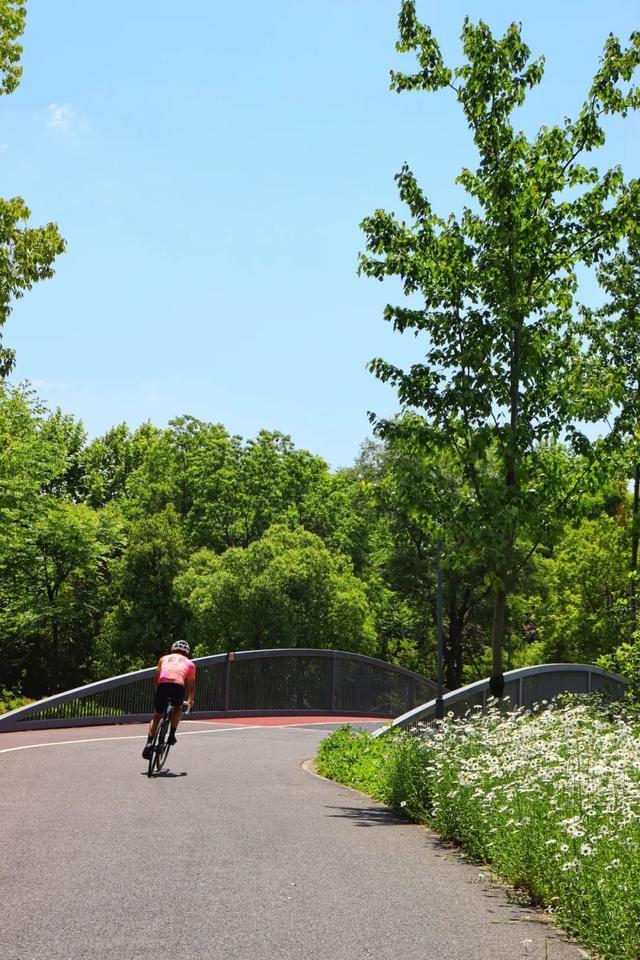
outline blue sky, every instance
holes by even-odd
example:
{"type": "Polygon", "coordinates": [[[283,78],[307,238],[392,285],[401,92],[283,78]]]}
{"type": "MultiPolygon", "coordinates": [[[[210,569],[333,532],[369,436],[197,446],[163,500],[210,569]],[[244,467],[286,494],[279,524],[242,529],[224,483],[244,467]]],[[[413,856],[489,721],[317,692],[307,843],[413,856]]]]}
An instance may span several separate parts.
{"type": "MultiPolygon", "coordinates": [[[[475,159],[460,111],[448,95],[396,95],[389,90],[389,68],[412,69],[394,50],[399,3],[394,0],[280,0],[276,5],[259,2],[132,0],[29,0],[21,87],[0,101],[0,193],[25,197],[35,224],[55,220],[69,244],[52,280],[37,287],[17,304],[3,334],[19,356],[14,380],[30,379],[48,404],[76,414],[93,437],[123,420],[133,427],[148,419],[160,426],[183,412],[222,424],[247,438],[263,428],[280,430],[336,467],[351,464],[369,430],[367,410],[389,415],[396,407],[394,393],[365,370],[367,361],[378,354],[401,364],[420,359],[420,341],[395,335],[381,319],[384,303],[397,301],[397,287],[356,277],[357,256],[364,244],[358,223],[378,206],[401,212],[392,177],[406,159],[440,213],[460,208],[461,196],[453,181],[461,166],[475,159]]],[[[466,14],[501,32],[511,20],[520,20],[533,55],[546,54],[546,76],[521,115],[526,130],[576,114],[588,87],[607,33],[625,37],[640,26],[638,0],[506,2],[502,0],[419,2],[418,14],[432,26],[450,60],[459,58],[459,29],[466,14]]],[[[613,123],[599,164],[622,163],[628,176],[640,176],[640,120],[613,123]]]]}

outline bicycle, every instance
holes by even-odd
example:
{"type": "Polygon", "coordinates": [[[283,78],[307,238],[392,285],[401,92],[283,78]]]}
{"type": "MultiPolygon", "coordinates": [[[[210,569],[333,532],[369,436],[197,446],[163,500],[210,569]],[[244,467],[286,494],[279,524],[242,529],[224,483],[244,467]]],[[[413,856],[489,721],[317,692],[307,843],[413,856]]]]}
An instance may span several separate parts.
{"type": "MultiPolygon", "coordinates": [[[[154,771],[159,772],[163,767],[165,763],[170,749],[169,738],[171,727],[171,719],[175,705],[170,699],[166,704],[163,716],[159,722],[154,736],[150,746],[150,751],[148,763],[148,776],[151,777],[154,771]]],[[[182,705],[183,710],[182,717],[187,716],[190,710],[190,705],[186,700],[182,705]]]]}

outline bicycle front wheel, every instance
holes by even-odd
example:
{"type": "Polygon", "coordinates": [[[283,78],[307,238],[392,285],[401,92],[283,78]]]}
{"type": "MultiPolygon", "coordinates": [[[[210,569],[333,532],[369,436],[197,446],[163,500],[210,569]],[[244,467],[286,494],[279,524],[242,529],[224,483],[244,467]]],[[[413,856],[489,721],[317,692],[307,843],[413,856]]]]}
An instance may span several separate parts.
{"type": "Polygon", "coordinates": [[[156,764],[156,770],[160,771],[163,767],[166,761],[170,747],[168,742],[170,731],[170,716],[164,716],[158,727],[159,734],[157,747],[155,752],[156,764]]]}
{"type": "Polygon", "coordinates": [[[157,754],[160,730],[160,724],[159,724],[150,745],[150,750],[148,762],[148,776],[151,777],[154,771],[156,764],[158,754],[157,754]]]}

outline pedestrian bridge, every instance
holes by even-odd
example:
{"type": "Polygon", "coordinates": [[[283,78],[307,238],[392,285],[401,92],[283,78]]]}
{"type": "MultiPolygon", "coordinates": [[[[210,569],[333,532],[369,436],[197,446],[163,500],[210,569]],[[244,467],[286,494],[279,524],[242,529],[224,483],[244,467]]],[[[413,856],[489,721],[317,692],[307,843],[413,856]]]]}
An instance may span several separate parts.
{"type": "MultiPolygon", "coordinates": [[[[198,676],[193,719],[274,714],[364,715],[392,720],[392,727],[411,727],[434,723],[437,685],[419,674],[364,655],[340,651],[296,648],[237,652],[197,658],[198,676]]],[[[43,728],[124,723],[146,721],[153,710],[153,667],[75,688],[0,716],[0,732],[43,728]]],[[[584,693],[607,689],[614,697],[622,695],[627,682],[621,677],[589,664],[545,664],[505,673],[505,695],[512,706],[529,706],[565,692],[584,693]]],[[[444,694],[444,712],[460,715],[473,706],[485,706],[489,695],[489,679],[444,694]]]]}
{"type": "MultiPolygon", "coordinates": [[[[628,682],[625,678],[592,665],[572,663],[550,663],[508,671],[504,676],[505,684],[504,693],[505,703],[509,709],[524,707],[530,709],[536,704],[548,703],[563,693],[586,694],[600,692],[614,700],[624,695],[628,682]]],[[[490,696],[490,682],[488,678],[443,694],[443,715],[460,718],[473,708],[486,709],[490,696]]],[[[376,737],[397,728],[418,730],[425,727],[433,727],[437,721],[437,700],[433,698],[427,702],[409,710],[394,719],[391,724],[380,728],[372,735],[376,737]]]]}
{"type": "MultiPolygon", "coordinates": [[[[437,687],[434,682],[418,674],[371,657],[343,651],[295,648],[235,652],[194,659],[198,670],[193,719],[270,713],[295,714],[314,713],[392,718],[423,703],[435,695],[437,687]]],[[[43,728],[147,721],[153,709],[153,678],[155,671],[153,667],[97,682],[64,692],[0,716],[0,732],[43,728]]]]}

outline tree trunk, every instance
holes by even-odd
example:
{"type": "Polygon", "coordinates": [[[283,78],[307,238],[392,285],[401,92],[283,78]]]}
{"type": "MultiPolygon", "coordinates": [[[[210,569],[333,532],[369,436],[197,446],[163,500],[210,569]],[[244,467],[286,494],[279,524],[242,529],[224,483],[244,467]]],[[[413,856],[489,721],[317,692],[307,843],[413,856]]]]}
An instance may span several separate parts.
{"type": "Polygon", "coordinates": [[[60,630],[58,622],[54,619],[51,626],[52,636],[52,671],[53,675],[51,692],[55,693],[59,692],[60,673],[59,666],[59,650],[60,630]]]}
{"type": "MultiPolygon", "coordinates": [[[[512,522],[511,527],[503,547],[503,555],[501,559],[501,564],[496,571],[496,585],[493,592],[494,596],[494,611],[492,629],[492,668],[490,680],[490,690],[493,697],[501,698],[504,693],[504,678],[503,653],[506,624],[507,598],[508,585],[513,566],[513,553],[516,531],[515,523],[512,522]]],[[[510,500],[512,493],[517,489],[517,472],[514,458],[509,454],[507,463],[506,484],[507,500],[510,500]]]]}
{"type": "Polygon", "coordinates": [[[464,614],[457,610],[453,602],[449,607],[447,641],[445,645],[445,663],[446,685],[449,690],[458,689],[462,683],[462,638],[464,626],[464,614]]]}
{"type": "Polygon", "coordinates": [[[507,596],[504,573],[503,571],[499,579],[499,584],[494,590],[494,612],[492,630],[492,669],[490,679],[490,692],[493,697],[501,698],[504,693],[504,679],[502,654],[505,623],[506,602],[507,596]]]}
{"type": "Polygon", "coordinates": [[[630,632],[632,636],[637,627],[637,586],[635,576],[637,572],[638,562],[639,531],[638,528],[638,514],[640,494],[640,463],[636,463],[635,467],[634,476],[633,508],[632,519],[632,547],[631,570],[632,575],[630,591],[630,632]]]}
{"type": "MultiPolygon", "coordinates": [[[[512,569],[512,561],[516,532],[516,523],[512,520],[508,531],[502,530],[502,557],[496,570],[497,584],[494,590],[494,613],[492,629],[492,668],[490,680],[490,691],[493,697],[502,698],[504,691],[503,651],[507,600],[507,586],[512,569]]],[[[517,436],[519,421],[520,366],[522,343],[522,319],[518,318],[514,325],[510,364],[510,420],[505,453],[505,483],[506,503],[510,504],[513,496],[517,491],[519,482],[517,436]]]]}

